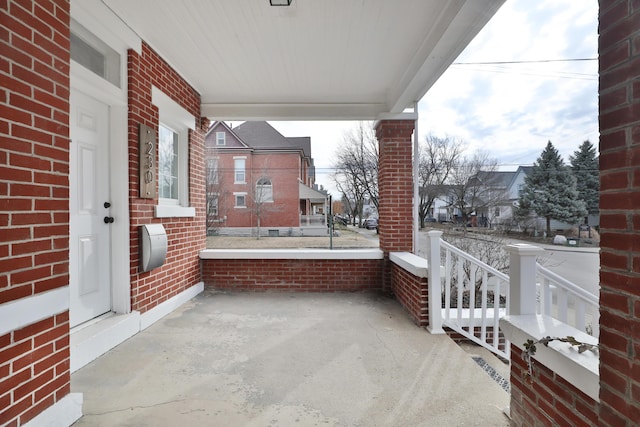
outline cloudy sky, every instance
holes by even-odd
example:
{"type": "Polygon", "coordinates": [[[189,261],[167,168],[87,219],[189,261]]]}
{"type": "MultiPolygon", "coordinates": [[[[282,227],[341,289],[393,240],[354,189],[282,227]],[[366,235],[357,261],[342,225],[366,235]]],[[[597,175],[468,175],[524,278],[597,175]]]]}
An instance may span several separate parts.
{"type": "MultiPolygon", "coordinates": [[[[597,0],[507,0],[499,11],[419,103],[419,136],[422,141],[426,134],[455,137],[463,141],[471,152],[476,149],[487,150],[498,160],[504,170],[514,170],[519,165],[532,164],[550,139],[566,160],[585,139],[598,146],[597,100],[597,42],[597,0]]],[[[332,170],[334,149],[341,141],[345,130],[353,126],[352,122],[269,122],[285,136],[311,136],[313,156],[317,167],[317,182],[333,189],[328,175],[332,170]]]]}

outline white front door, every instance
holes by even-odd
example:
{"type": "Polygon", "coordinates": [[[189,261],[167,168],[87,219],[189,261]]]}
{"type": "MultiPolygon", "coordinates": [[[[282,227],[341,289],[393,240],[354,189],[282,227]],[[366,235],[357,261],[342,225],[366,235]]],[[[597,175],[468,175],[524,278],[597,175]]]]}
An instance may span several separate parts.
{"type": "Polygon", "coordinates": [[[109,106],[76,90],[72,90],[70,100],[70,251],[70,326],[72,327],[110,311],[111,307],[110,211],[109,184],[109,106]]]}

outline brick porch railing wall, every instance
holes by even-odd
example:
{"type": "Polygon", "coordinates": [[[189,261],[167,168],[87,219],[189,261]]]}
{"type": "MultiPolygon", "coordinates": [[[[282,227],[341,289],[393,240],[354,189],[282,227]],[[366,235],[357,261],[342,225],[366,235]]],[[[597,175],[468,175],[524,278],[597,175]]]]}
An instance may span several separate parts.
{"type": "Polygon", "coordinates": [[[405,309],[413,320],[418,326],[427,327],[429,319],[428,312],[428,286],[426,277],[419,277],[412,274],[403,268],[391,262],[391,274],[392,290],[395,297],[405,309]]]}
{"type": "Polygon", "coordinates": [[[600,0],[599,81],[600,167],[601,175],[600,212],[601,242],[600,301],[600,401],[599,424],[603,426],[637,426],[640,419],[640,3],[636,0],[600,0]]]}
{"type": "Polygon", "coordinates": [[[532,371],[532,377],[528,375],[528,366],[521,356],[522,349],[512,343],[510,380],[511,388],[510,415],[515,426],[595,426],[598,420],[598,403],[565,380],[559,375],[535,360],[532,371]]]}
{"type": "Polygon", "coordinates": [[[382,280],[382,259],[358,259],[336,260],[310,259],[297,260],[293,259],[202,259],[202,276],[206,286],[218,289],[240,290],[247,291],[274,291],[330,292],[349,291],[361,291],[365,290],[380,291],[382,280]]]}
{"type": "Polygon", "coordinates": [[[412,144],[411,139],[415,123],[413,120],[381,120],[376,126],[376,134],[379,144],[379,163],[378,168],[379,190],[379,234],[380,248],[384,251],[385,265],[383,280],[383,290],[391,293],[391,264],[388,258],[390,252],[413,252],[412,202],[412,144]]]}
{"type": "MultiPolygon", "coordinates": [[[[44,0],[37,2],[3,2],[0,12],[0,135],[2,149],[0,153],[0,304],[17,301],[52,290],[60,290],[69,285],[69,71],[70,55],[69,2],[44,0]]],[[[69,348],[69,318],[67,310],[0,336],[0,425],[22,425],[47,408],[58,402],[70,393],[69,348]]]]}
{"type": "Polygon", "coordinates": [[[143,313],[200,282],[199,251],[206,248],[204,140],[209,121],[200,117],[200,95],[153,50],[143,41],[141,55],[131,49],[128,53],[129,157],[130,230],[131,262],[130,266],[131,284],[131,309],[143,313]],[[196,218],[154,218],[154,206],[158,203],[157,199],[142,199],[138,197],[140,157],[138,151],[138,125],[142,123],[158,131],[159,121],[159,109],[152,104],[152,86],[156,87],[193,115],[196,129],[189,132],[189,204],[196,209],[196,218]],[[167,233],[168,244],[167,257],[164,265],[149,272],[139,273],[139,226],[151,223],[162,223],[167,233]]]}

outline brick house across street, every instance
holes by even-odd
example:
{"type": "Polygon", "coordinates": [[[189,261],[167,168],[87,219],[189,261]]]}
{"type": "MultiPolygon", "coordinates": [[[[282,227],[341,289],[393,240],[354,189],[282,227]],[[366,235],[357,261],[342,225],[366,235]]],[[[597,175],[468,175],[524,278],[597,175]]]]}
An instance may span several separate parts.
{"type": "Polygon", "coordinates": [[[285,137],[265,121],[248,121],[232,129],[223,122],[215,122],[210,128],[205,138],[208,210],[207,219],[209,234],[234,235],[251,235],[256,233],[259,219],[261,235],[326,235],[326,211],[327,195],[313,188],[315,183],[315,170],[311,153],[311,142],[309,137],[285,137]]]}

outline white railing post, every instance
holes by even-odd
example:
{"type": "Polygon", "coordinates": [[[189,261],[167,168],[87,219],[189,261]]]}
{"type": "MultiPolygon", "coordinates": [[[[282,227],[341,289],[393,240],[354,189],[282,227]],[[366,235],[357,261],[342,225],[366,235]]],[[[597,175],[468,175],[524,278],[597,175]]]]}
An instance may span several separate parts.
{"type": "Polygon", "coordinates": [[[440,252],[440,241],[443,233],[441,231],[433,230],[427,232],[428,250],[428,294],[429,316],[429,325],[427,329],[431,334],[443,334],[445,333],[442,327],[443,320],[442,317],[442,292],[440,264],[441,259],[440,252]]]}
{"type": "Polygon", "coordinates": [[[537,314],[536,264],[536,257],[544,252],[543,248],[527,244],[514,244],[505,246],[505,250],[510,254],[510,266],[509,270],[510,284],[510,312],[508,315],[526,315],[537,314]]]}

